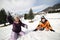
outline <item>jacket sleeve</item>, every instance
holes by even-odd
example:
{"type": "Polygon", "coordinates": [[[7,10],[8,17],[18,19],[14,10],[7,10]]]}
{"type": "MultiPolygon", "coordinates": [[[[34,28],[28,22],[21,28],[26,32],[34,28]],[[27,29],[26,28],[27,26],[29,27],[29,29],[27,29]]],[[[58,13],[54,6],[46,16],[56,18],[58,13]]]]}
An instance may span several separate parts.
{"type": "Polygon", "coordinates": [[[52,29],[51,25],[50,24],[48,20],[46,27],[47,26],[48,29],[52,29]]]}
{"type": "Polygon", "coordinates": [[[16,23],[13,23],[13,27],[12,30],[15,30],[16,25],[14,24],[16,23]]]}
{"type": "Polygon", "coordinates": [[[25,24],[21,22],[21,26],[25,27],[26,24],[25,24]]]}
{"type": "Polygon", "coordinates": [[[41,24],[40,22],[36,29],[40,29],[41,28],[41,24]]]}

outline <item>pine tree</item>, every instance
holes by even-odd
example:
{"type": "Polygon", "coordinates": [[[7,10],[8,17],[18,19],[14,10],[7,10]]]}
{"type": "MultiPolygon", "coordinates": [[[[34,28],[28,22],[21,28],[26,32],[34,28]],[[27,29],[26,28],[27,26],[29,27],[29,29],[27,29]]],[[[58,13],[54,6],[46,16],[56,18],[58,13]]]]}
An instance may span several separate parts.
{"type": "Polygon", "coordinates": [[[28,14],[24,14],[24,19],[28,19],[28,14]]]}
{"type": "Polygon", "coordinates": [[[34,15],[32,9],[30,9],[29,14],[29,19],[31,19],[31,21],[34,17],[34,15]]]}
{"type": "Polygon", "coordinates": [[[14,21],[13,17],[12,17],[10,12],[8,12],[7,19],[7,21],[11,24],[13,24],[13,19],[14,21]]]}
{"type": "Polygon", "coordinates": [[[0,24],[2,24],[3,22],[4,26],[6,26],[6,21],[7,23],[6,18],[7,16],[5,10],[3,9],[1,10],[0,11],[0,24]]]}

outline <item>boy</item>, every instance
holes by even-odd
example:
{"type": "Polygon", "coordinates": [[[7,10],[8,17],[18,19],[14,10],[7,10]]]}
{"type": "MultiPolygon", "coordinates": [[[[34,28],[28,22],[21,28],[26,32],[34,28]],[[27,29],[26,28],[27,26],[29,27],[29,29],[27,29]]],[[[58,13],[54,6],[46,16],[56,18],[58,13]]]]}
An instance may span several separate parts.
{"type": "Polygon", "coordinates": [[[52,28],[48,20],[43,16],[41,18],[41,23],[39,23],[39,24],[35,30],[33,31],[41,30],[42,32],[45,28],[46,31],[50,31],[48,30],[55,32],[52,28]]]}

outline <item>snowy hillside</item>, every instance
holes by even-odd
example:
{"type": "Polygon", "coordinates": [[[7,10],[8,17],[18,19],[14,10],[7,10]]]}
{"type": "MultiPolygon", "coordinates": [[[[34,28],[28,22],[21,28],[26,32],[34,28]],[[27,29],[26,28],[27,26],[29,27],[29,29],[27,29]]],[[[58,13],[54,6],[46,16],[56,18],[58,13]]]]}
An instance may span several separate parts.
{"type": "MultiPolygon", "coordinates": [[[[20,36],[18,40],[60,40],[60,14],[56,13],[57,14],[48,14],[44,15],[49,21],[51,25],[56,32],[47,31],[43,30],[45,31],[38,31],[34,32],[30,30],[34,30],[37,26],[39,23],[41,16],[42,15],[36,15],[34,19],[33,20],[34,22],[33,23],[29,23],[29,20],[24,20],[22,17],[21,20],[22,22],[28,25],[28,29],[22,27],[22,29],[25,33],[26,31],[26,35],[25,35],[21,37],[20,36]]],[[[11,33],[12,25],[9,25],[9,26],[2,28],[0,28],[0,40],[9,40],[11,33]]]]}

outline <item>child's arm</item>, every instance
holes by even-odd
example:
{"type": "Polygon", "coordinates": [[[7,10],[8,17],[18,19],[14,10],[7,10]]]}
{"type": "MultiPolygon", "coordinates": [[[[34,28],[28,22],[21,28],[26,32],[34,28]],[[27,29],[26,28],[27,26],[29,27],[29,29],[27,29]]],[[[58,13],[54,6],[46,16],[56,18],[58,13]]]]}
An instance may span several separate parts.
{"type": "Polygon", "coordinates": [[[21,22],[21,26],[26,27],[24,28],[28,28],[27,25],[21,22]]]}
{"type": "Polygon", "coordinates": [[[41,25],[40,26],[40,22],[39,25],[35,28],[37,29],[32,30],[35,31],[39,30],[41,25]]]}
{"type": "Polygon", "coordinates": [[[55,30],[53,30],[49,22],[48,21],[47,26],[51,32],[52,31],[55,32],[55,30]]]}

